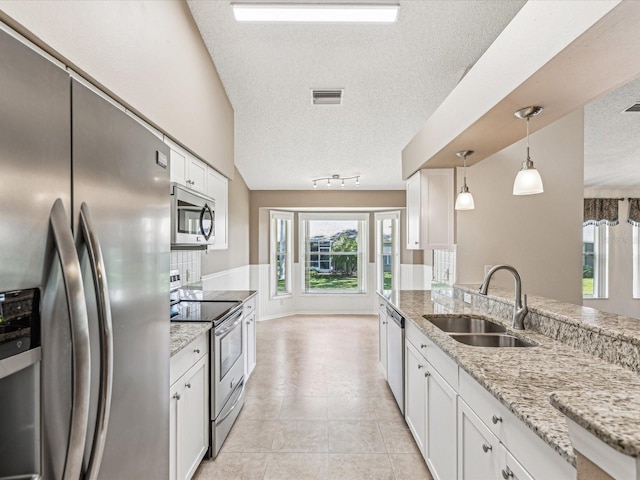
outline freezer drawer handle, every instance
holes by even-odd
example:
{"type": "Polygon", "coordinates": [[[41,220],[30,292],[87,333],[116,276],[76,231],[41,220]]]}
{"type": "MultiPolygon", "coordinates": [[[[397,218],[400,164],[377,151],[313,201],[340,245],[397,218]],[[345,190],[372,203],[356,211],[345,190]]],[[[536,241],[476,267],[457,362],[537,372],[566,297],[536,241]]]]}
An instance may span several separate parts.
{"type": "Polygon", "coordinates": [[[93,226],[89,206],[83,202],[81,206],[79,221],[81,234],[86,244],[92,272],[96,298],[98,318],[100,333],[100,360],[101,364],[98,406],[96,417],[96,426],[85,479],[90,480],[97,479],[101,465],[109,422],[113,382],[113,333],[110,301],[104,259],[98,236],[93,226]]]}
{"type": "Polygon", "coordinates": [[[71,420],[65,467],[62,477],[63,480],[76,480],[82,476],[82,467],[89,413],[90,387],[90,343],[88,321],[88,317],[80,264],[71,231],[69,218],[66,213],[61,199],[57,199],[52,208],[50,216],[50,224],[52,228],[54,243],[59,257],[69,313],[72,349],[72,395],[71,420]]]}

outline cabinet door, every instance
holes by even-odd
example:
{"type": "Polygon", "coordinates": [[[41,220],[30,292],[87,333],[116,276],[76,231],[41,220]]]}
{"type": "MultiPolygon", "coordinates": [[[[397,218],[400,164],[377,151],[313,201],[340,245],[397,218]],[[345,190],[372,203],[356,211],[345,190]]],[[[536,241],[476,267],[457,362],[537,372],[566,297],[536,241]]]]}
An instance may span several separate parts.
{"type": "Polygon", "coordinates": [[[409,342],[405,342],[405,420],[423,456],[425,456],[426,429],[427,427],[426,419],[427,405],[427,375],[427,362],[414,346],[409,342]]]}
{"type": "Polygon", "coordinates": [[[215,200],[215,243],[208,248],[210,249],[228,249],[228,179],[220,174],[210,167],[207,168],[207,194],[215,200]]]}
{"type": "Polygon", "coordinates": [[[379,311],[379,360],[384,372],[384,377],[387,378],[387,318],[385,310],[381,309],[379,311]]]}
{"type": "Polygon", "coordinates": [[[181,397],[178,401],[178,478],[182,480],[191,478],[195,472],[201,460],[208,449],[210,428],[208,402],[208,383],[207,355],[192,367],[177,383],[182,390],[181,397]]]}
{"type": "Polygon", "coordinates": [[[407,249],[421,249],[422,210],[421,181],[421,173],[419,170],[407,180],[406,187],[406,206],[407,238],[407,249]]]}
{"type": "Polygon", "coordinates": [[[457,440],[457,393],[434,369],[431,364],[427,364],[427,417],[426,422],[427,426],[426,449],[425,457],[435,480],[456,479],[457,464],[456,460],[457,440]]]}
{"type": "Polygon", "coordinates": [[[190,155],[187,160],[188,164],[188,181],[191,188],[204,194],[207,194],[207,165],[202,161],[190,155]]]}
{"type": "Polygon", "coordinates": [[[186,157],[184,154],[173,148],[170,148],[170,180],[184,186],[188,186],[187,183],[187,166],[188,168],[186,157]]]}
{"type": "Polygon", "coordinates": [[[246,352],[247,364],[246,377],[245,382],[251,374],[256,364],[256,334],[255,313],[251,313],[245,321],[247,324],[247,348],[246,352]]]}
{"type": "Polygon", "coordinates": [[[499,441],[466,404],[462,399],[458,397],[458,451],[457,455],[458,461],[458,480],[479,480],[496,479],[500,477],[500,453],[499,441]]]}
{"type": "Polygon", "coordinates": [[[178,439],[177,441],[178,434],[178,403],[181,398],[181,384],[177,381],[170,391],[170,446],[169,457],[170,471],[169,480],[178,480],[178,439]]]}
{"type": "Polygon", "coordinates": [[[422,183],[423,193],[423,199],[426,206],[422,219],[423,229],[422,247],[426,249],[448,249],[453,247],[454,241],[454,169],[430,169],[422,172],[426,180],[422,183]]]}
{"type": "Polygon", "coordinates": [[[501,472],[502,478],[513,480],[533,480],[533,478],[505,447],[501,443],[501,448],[503,452],[502,459],[503,460],[501,472]]]}

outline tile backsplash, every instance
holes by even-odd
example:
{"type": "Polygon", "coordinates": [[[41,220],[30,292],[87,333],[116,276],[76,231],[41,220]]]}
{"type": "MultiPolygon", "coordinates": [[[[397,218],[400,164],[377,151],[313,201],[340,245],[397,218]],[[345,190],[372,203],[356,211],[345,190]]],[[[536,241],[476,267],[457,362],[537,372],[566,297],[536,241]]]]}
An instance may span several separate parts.
{"type": "Polygon", "coordinates": [[[437,249],[433,251],[433,271],[432,290],[435,290],[439,293],[449,296],[451,296],[451,289],[455,283],[456,263],[456,251],[454,247],[453,249],[437,249]]]}
{"type": "Polygon", "coordinates": [[[170,266],[171,270],[179,270],[182,284],[184,286],[193,283],[201,281],[201,250],[171,250],[171,262],[170,266]]]}

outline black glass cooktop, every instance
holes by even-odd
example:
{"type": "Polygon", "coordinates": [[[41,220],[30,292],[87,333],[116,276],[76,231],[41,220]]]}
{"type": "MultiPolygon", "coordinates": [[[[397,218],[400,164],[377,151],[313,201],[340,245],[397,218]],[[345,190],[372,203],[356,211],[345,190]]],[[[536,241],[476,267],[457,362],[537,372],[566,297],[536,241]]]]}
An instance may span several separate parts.
{"type": "Polygon", "coordinates": [[[171,306],[171,321],[206,321],[213,322],[214,326],[221,322],[226,316],[242,304],[238,301],[223,301],[219,302],[203,301],[182,301],[171,306]]]}

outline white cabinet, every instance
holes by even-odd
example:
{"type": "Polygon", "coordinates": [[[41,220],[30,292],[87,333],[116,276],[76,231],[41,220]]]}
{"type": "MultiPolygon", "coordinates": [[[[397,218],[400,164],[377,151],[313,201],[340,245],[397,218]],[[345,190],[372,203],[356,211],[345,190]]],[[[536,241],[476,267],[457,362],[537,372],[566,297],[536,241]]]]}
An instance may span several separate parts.
{"type": "Polygon", "coordinates": [[[426,450],[427,408],[427,370],[425,367],[427,362],[424,358],[410,342],[406,342],[405,349],[405,420],[420,450],[424,454],[426,450]]]}
{"type": "Polygon", "coordinates": [[[244,302],[244,314],[242,327],[244,356],[244,363],[245,385],[256,365],[256,297],[255,295],[244,302]]]}
{"type": "Polygon", "coordinates": [[[429,467],[435,479],[452,479],[456,478],[457,421],[457,393],[437,372],[431,364],[427,363],[427,434],[425,456],[429,467]]]}
{"type": "Polygon", "coordinates": [[[170,181],[174,182],[190,188],[206,195],[207,193],[207,182],[208,178],[207,169],[207,164],[190,153],[185,149],[169,139],[165,137],[164,141],[170,148],[170,181]]]}
{"type": "Polygon", "coordinates": [[[505,447],[501,443],[502,459],[502,465],[501,474],[503,478],[511,480],[534,480],[533,478],[505,447]]]}
{"type": "Polygon", "coordinates": [[[407,194],[407,249],[445,249],[452,248],[455,242],[454,231],[454,169],[424,169],[417,172],[407,180],[406,188],[407,194]]]}
{"type": "Polygon", "coordinates": [[[500,478],[501,451],[499,441],[461,398],[458,398],[458,480],[483,480],[500,478]]]}
{"type": "Polygon", "coordinates": [[[191,478],[208,449],[210,422],[209,410],[208,339],[208,331],[188,345],[171,359],[171,378],[178,378],[172,384],[170,390],[170,480],[183,480],[191,478]],[[190,362],[195,358],[195,363],[190,362]]]}
{"type": "Polygon", "coordinates": [[[383,369],[385,380],[387,377],[387,326],[386,305],[384,301],[380,301],[379,308],[379,361],[383,369]]]}
{"type": "Polygon", "coordinates": [[[211,197],[215,200],[215,243],[207,248],[211,249],[228,249],[228,179],[209,166],[207,169],[207,195],[211,197]]]}

